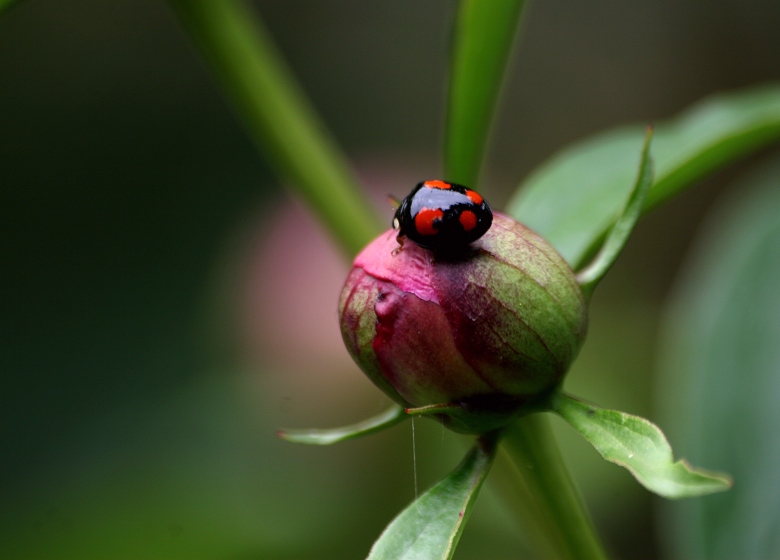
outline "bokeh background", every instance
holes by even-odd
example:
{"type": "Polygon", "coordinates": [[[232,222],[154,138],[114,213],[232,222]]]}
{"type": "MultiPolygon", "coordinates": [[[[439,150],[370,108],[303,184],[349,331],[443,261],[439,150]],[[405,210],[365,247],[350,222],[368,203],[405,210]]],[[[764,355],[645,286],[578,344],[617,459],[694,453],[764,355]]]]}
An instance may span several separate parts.
{"type": "MultiPolygon", "coordinates": [[[[348,264],[270,170],[214,84],[165,2],[148,0],[24,0],[0,16],[0,557],[10,559],[293,559],[362,558],[387,521],[421,490],[455,466],[468,440],[445,432],[435,422],[417,421],[415,466],[410,422],[370,438],[327,448],[304,448],[278,441],[273,431],[280,426],[334,426],[380,411],[387,401],[352,365],[338,335],[335,305],[348,264]]],[[[500,209],[527,173],[564,145],[615,125],[666,119],[709,93],[748,86],[780,76],[780,3],[767,0],[740,3],[706,0],[578,3],[554,0],[530,3],[510,70],[480,190],[500,209]]],[[[254,2],[305,89],[376,199],[379,212],[390,218],[384,195],[403,196],[416,181],[439,175],[451,1],[265,0],[254,2]]],[[[748,167],[778,154],[774,147],[720,173],[645,219],[594,299],[589,339],[566,387],[602,405],[657,419],[654,386],[660,317],[696,231],[712,205],[748,167]]],[[[566,427],[556,424],[561,445],[607,545],[616,558],[660,558],[665,535],[664,509],[625,472],[607,463],[566,427]]],[[[456,559],[533,558],[522,532],[490,486],[480,498],[456,559]]]]}

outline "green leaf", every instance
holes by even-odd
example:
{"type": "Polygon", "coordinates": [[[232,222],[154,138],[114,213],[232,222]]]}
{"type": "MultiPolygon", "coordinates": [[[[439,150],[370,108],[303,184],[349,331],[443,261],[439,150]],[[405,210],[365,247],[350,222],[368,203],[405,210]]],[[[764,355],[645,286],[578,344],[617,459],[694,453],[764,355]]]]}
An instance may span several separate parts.
{"type": "MultiPolygon", "coordinates": [[[[521,185],[519,191],[507,207],[510,214],[547,238],[576,270],[589,255],[612,223],[631,186],[642,141],[643,125],[606,132],[578,143],[557,154],[531,174],[521,185]]],[[[656,178],[645,202],[644,211],[654,208],[709,174],[746,155],[780,138],[780,84],[771,84],[740,92],[715,96],[698,103],[674,119],[657,125],[653,144],[656,178]]]]}
{"type": "Polygon", "coordinates": [[[705,495],[730,489],[730,478],[726,475],[706,472],[692,468],[683,459],[673,463],[672,450],[664,435],[657,426],[642,418],[617,411],[602,409],[560,393],[553,400],[554,411],[562,417],[587,439],[605,459],[624,467],[647,489],[665,498],[674,499],[705,495]]]}
{"type": "Polygon", "coordinates": [[[737,482],[731,492],[688,504],[672,504],[665,513],[672,514],[668,527],[675,538],[665,540],[675,543],[675,558],[706,558],[714,560],[780,558],[780,447],[777,440],[780,421],[780,221],[780,160],[777,156],[772,163],[735,185],[730,194],[719,201],[700,234],[681,281],[676,287],[662,327],[660,408],[676,440],[684,441],[694,460],[728,469],[737,482]]]}
{"type": "Polygon", "coordinates": [[[452,54],[448,101],[447,126],[445,140],[445,179],[476,187],[480,168],[497,99],[519,20],[525,4],[525,0],[461,0],[456,19],[451,50],[452,54]]]}
{"type": "Polygon", "coordinates": [[[355,254],[380,232],[379,221],[344,156],[328,134],[258,18],[239,0],[170,0],[180,18],[211,65],[220,83],[244,120],[253,138],[280,175],[286,178],[349,254],[355,254]]]}
{"type": "Polygon", "coordinates": [[[403,407],[396,405],[376,416],[348,426],[332,429],[290,430],[286,429],[280,430],[276,433],[281,438],[291,442],[314,445],[327,445],[372,434],[393,426],[408,418],[403,407]]]}
{"type": "Polygon", "coordinates": [[[475,445],[457,468],[445,478],[413,502],[391,522],[371,549],[368,560],[443,560],[452,558],[457,544],[482,484],[490,468],[495,454],[497,436],[496,432],[480,436],[475,445]]]}
{"type": "Polygon", "coordinates": [[[586,294],[590,294],[614,263],[624,247],[640,216],[645,199],[653,180],[653,166],[650,154],[650,144],[653,133],[652,128],[648,128],[642,150],[639,171],[632,190],[614,225],[610,229],[605,242],[600,251],[589,265],[577,274],[577,279],[586,294]]]}

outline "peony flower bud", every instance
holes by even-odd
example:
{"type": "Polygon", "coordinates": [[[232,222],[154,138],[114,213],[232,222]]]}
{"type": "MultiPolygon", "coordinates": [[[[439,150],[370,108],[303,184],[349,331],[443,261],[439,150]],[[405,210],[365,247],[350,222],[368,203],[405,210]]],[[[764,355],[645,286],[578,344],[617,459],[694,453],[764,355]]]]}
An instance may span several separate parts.
{"type": "Polygon", "coordinates": [[[338,309],[342,335],[350,354],[371,380],[397,403],[414,408],[435,405],[449,405],[439,415],[452,430],[465,433],[480,433],[503,426],[515,416],[527,411],[561,382],[583,341],[587,323],[586,300],[568,264],[542,237],[506,216],[496,213],[491,229],[457,256],[444,256],[407,242],[399,252],[394,230],[380,235],[358,255],[341,293],[338,309]]]}

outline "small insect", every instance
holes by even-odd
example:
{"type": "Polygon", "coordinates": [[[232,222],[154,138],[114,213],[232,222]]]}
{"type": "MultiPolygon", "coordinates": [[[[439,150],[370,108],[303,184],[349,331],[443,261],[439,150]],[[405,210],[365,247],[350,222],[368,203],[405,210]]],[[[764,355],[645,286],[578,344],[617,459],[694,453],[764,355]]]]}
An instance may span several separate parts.
{"type": "Polygon", "coordinates": [[[455,252],[481,237],[492,225],[492,212],[486,200],[475,191],[464,186],[439,180],[431,180],[418,183],[408,196],[404,198],[394,215],[393,227],[398,233],[399,251],[403,245],[403,237],[406,237],[422,247],[443,252],[455,252]]]}

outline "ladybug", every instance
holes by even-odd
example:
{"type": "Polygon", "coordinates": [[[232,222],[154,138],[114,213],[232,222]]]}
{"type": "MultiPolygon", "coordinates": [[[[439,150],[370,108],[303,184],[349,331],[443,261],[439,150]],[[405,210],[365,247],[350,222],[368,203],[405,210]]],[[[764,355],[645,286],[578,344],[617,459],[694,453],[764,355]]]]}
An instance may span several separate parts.
{"type": "Polygon", "coordinates": [[[395,213],[392,226],[398,233],[397,238],[399,245],[398,251],[402,248],[404,236],[424,248],[442,252],[456,252],[482,236],[491,226],[493,217],[491,209],[486,200],[476,192],[464,186],[439,180],[431,180],[418,183],[408,196],[403,199],[395,213]]]}

